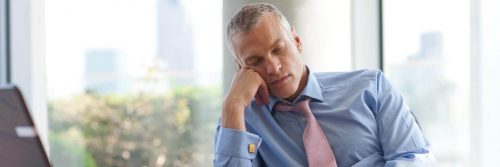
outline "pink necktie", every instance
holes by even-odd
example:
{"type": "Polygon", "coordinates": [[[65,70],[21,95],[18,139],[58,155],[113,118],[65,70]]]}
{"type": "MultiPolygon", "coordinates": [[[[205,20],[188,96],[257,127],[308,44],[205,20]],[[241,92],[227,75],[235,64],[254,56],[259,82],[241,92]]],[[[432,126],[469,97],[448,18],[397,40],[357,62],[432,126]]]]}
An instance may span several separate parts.
{"type": "Polygon", "coordinates": [[[311,111],[309,107],[309,103],[310,99],[307,98],[294,106],[286,105],[288,104],[276,103],[275,109],[279,111],[296,111],[294,112],[303,111],[307,121],[307,125],[304,131],[303,135],[303,139],[307,157],[309,167],[337,167],[335,157],[326,137],[322,129],[315,118],[311,111]]]}

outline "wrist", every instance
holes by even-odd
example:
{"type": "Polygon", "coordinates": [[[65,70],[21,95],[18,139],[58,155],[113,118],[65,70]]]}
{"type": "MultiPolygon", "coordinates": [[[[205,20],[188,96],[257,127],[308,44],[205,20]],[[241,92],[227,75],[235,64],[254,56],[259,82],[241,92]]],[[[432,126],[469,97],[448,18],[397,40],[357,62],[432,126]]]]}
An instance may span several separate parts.
{"type": "Polygon", "coordinates": [[[231,101],[233,100],[226,99],[223,103],[222,109],[221,122],[221,126],[225,128],[230,128],[245,131],[244,114],[244,108],[245,106],[236,100],[237,101],[231,101]]]}

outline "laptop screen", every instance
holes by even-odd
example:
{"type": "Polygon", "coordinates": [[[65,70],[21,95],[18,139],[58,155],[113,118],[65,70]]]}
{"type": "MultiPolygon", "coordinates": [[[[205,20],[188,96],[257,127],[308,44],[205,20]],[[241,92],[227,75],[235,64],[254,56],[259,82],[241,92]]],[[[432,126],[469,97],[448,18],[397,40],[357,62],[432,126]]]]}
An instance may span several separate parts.
{"type": "Polygon", "coordinates": [[[51,166],[49,162],[39,138],[28,110],[20,92],[15,86],[10,86],[6,87],[0,87],[0,162],[0,166],[39,167],[51,166]]]}

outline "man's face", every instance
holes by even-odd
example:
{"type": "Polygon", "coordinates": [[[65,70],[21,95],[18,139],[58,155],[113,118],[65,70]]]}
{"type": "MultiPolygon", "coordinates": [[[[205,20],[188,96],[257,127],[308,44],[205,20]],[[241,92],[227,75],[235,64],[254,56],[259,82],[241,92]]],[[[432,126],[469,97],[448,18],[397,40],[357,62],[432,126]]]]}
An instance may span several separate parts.
{"type": "Polygon", "coordinates": [[[301,59],[300,55],[302,48],[300,38],[292,28],[292,38],[280,23],[279,19],[275,16],[271,14],[265,14],[260,17],[260,21],[248,32],[239,32],[232,36],[231,40],[234,52],[236,56],[238,64],[241,68],[250,68],[255,70],[262,76],[266,83],[271,94],[277,98],[286,99],[296,94],[300,84],[302,86],[301,80],[305,73],[305,67],[301,59]]]}

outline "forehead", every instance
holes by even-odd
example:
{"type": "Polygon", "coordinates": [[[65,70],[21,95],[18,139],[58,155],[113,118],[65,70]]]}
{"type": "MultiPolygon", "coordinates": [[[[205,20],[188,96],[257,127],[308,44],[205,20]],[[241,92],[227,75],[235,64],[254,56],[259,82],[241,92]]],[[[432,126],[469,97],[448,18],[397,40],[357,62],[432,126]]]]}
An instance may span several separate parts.
{"type": "Polygon", "coordinates": [[[279,21],[277,17],[271,14],[265,14],[260,17],[258,22],[247,32],[239,32],[235,34],[231,37],[232,46],[237,57],[243,59],[248,56],[256,54],[259,52],[263,52],[271,48],[276,41],[281,39],[286,36],[285,32],[279,21]]]}

